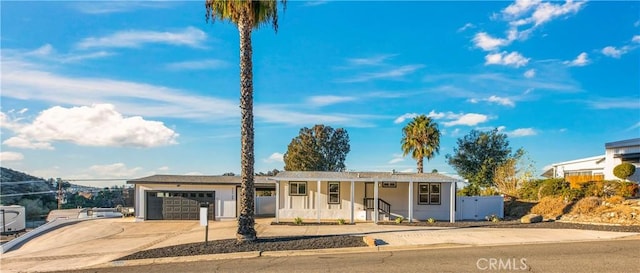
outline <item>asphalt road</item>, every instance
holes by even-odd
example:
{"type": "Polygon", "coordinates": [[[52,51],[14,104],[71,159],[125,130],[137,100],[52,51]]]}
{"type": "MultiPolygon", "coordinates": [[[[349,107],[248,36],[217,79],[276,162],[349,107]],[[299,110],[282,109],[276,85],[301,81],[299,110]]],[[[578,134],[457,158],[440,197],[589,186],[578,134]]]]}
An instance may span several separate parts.
{"type": "Polygon", "coordinates": [[[330,255],[275,257],[265,257],[184,263],[174,263],[127,267],[119,266],[109,268],[73,271],[67,272],[89,272],[93,273],[126,272],[148,272],[159,273],[192,272],[321,272],[488,272],[640,272],[640,239],[587,242],[503,246],[471,247],[374,252],[330,255]]]}

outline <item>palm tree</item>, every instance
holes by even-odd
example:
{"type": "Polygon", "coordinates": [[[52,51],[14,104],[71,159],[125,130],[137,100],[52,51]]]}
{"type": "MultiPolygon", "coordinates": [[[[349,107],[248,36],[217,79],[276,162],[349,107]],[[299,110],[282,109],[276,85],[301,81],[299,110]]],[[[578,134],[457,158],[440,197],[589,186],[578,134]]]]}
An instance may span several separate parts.
{"type": "MultiPolygon", "coordinates": [[[[217,0],[205,0],[206,14],[206,20],[214,22],[218,20],[231,22],[237,26],[240,39],[240,97],[241,119],[241,179],[240,212],[238,219],[237,239],[241,242],[246,241],[256,241],[254,214],[254,137],[253,114],[253,94],[252,49],[251,36],[252,30],[269,23],[277,33],[278,17],[277,1],[217,0]]],[[[283,7],[286,7],[286,0],[281,0],[283,7]]]]}
{"type": "Polygon", "coordinates": [[[421,115],[416,117],[403,128],[403,137],[401,141],[401,147],[403,151],[403,157],[410,153],[411,153],[413,159],[417,159],[417,169],[418,173],[423,173],[423,158],[425,157],[429,160],[439,153],[440,133],[438,126],[432,119],[424,115],[421,115]]]}

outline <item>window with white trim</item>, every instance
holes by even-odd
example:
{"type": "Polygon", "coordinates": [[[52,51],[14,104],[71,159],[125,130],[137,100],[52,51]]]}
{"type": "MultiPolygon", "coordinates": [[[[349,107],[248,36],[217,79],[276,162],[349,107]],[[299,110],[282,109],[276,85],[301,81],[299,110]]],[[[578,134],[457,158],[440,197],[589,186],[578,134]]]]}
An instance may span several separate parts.
{"type": "Polygon", "coordinates": [[[397,182],[382,182],[382,188],[397,188],[397,182]]]}
{"type": "Polygon", "coordinates": [[[340,183],[338,182],[329,182],[328,185],[328,203],[331,204],[340,204],[340,183]]]}
{"type": "Polygon", "coordinates": [[[441,205],[441,183],[419,183],[418,198],[418,204],[423,205],[441,205]]]}
{"type": "Polygon", "coordinates": [[[307,182],[289,182],[290,197],[291,196],[303,196],[307,195],[307,182]]]}

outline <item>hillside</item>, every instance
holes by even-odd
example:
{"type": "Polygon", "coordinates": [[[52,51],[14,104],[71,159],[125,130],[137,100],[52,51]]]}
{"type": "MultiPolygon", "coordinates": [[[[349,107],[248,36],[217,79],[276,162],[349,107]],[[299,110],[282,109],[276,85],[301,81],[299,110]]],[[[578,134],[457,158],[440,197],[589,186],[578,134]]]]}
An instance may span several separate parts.
{"type": "Polygon", "coordinates": [[[27,207],[27,215],[33,217],[48,213],[49,210],[55,208],[57,204],[55,193],[56,189],[53,180],[47,180],[40,178],[18,171],[2,167],[0,167],[0,203],[3,205],[21,205],[27,207]]]}

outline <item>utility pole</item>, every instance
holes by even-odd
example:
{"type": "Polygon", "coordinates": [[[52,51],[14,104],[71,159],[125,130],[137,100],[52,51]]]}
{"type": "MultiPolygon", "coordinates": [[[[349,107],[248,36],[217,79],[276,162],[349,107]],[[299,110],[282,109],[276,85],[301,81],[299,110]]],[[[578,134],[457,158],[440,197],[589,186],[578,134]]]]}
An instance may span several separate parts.
{"type": "Polygon", "coordinates": [[[57,180],[58,184],[58,205],[57,209],[60,210],[61,210],[62,202],[62,181],[59,177],[57,180]]]}

